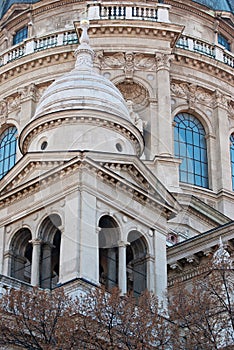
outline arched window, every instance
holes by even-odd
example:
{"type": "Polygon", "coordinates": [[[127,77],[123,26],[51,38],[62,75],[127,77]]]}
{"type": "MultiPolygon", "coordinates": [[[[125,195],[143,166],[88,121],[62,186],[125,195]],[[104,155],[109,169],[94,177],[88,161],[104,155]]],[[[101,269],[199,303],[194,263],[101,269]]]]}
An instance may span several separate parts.
{"type": "Polygon", "coordinates": [[[234,132],[230,137],[230,156],[231,164],[232,180],[232,189],[234,192],[234,132]]]}
{"type": "Polygon", "coordinates": [[[115,220],[110,216],[106,215],[100,218],[99,225],[100,230],[99,235],[99,280],[101,284],[105,286],[107,290],[111,290],[114,287],[118,285],[118,252],[119,230],[118,226],[115,220]]]}
{"type": "Polygon", "coordinates": [[[146,242],[143,236],[139,232],[135,231],[131,231],[128,236],[128,242],[130,243],[127,247],[126,257],[127,277],[127,290],[133,292],[134,297],[139,297],[142,292],[147,288],[147,247],[146,242]]]}
{"type": "Polygon", "coordinates": [[[56,214],[52,214],[45,218],[42,223],[39,231],[41,240],[41,250],[40,273],[40,288],[51,289],[55,288],[59,280],[60,251],[61,241],[61,231],[58,229],[61,225],[61,218],[56,214]]]}
{"type": "Polygon", "coordinates": [[[0,135],[0,179],[4,176],[5,176],[8,171],[14,166],[16,158],[16,154],[17,138],[16,140],[17,131],[16,127],[12,126],[8,128],[0,135]]]}
{"type": "Polygon", "coordinates": [[[30,242],[32,238],[30,230],[26,228],[22,228],[15,234],[11,243],[10,251],[11,257],[11,267],[10,276],[25,282],[30,283],[31,277],[32,252],[32,245],[30,242]]]}
{"type": "Polygon", "coordinates": [[[208,188],[208,172],[207,151],[205,135],[205,131],[200,121],[193,116],[187,113],[181,113],[176,116],[174,120],[175,124],[174,131],[174,140],[175,156],[181,159],[183,161],[180,165],[180,181],[183,182],[203,187],[208,188]]]}

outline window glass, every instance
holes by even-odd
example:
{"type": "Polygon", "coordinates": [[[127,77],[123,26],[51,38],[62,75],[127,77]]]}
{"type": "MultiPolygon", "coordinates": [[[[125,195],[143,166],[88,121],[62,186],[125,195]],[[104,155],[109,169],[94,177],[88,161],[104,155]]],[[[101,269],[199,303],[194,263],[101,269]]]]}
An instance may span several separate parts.
{"type": "Polygon", "coordinates": [[[23,40],[27,38],[28,34],[28,28],[26,27],[24,27],[22,28],[16,32],[16,33],[13,37],[13,45],[15,45],[22,42],[23,40]]]}
{"type": "MultiPolygon", "coordinates": [[[[180,165],[180,181],[192,184],[203,187],[208,187],[208,175],[207,154],[205,134],[205,130],[199,120],[192,115],[187,113],[180,113],[174,118],[175,124],[174,132],[175,138],[175,144],[174,151],[176,157],[181,158],[182,162],[180,165]]],[[[233,156],[234,159],[234,153],[233,156]]]]}
{"type": "Polygon", "coordinates": [[[232,178],[232,189],[234,192],[234,132],[230,137],[230,158],[231,162],[232,178]]]}
{"type": "Polygon", "coordinates": [[[0,179],[14,166],[16,158],[16,151],[17,141],[16,137],[17,133],[17,129],[13,126],[5,130],[0,136],[0,179]]]}
{"type": "Polygon", "coordinates": [[[218,34],[218,44],[222,45],[224,47],[229,51],[230,51],[230,44],[227,38],[222,35],[223,34],[218,34]]]}

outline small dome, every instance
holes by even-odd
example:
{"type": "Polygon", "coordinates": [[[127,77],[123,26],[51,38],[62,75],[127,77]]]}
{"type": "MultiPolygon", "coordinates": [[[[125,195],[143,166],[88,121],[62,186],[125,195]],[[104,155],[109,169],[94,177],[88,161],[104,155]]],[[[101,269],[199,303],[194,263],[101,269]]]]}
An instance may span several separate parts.
{"type": "Polygon", "coordinates": [[[114,84],[104,77],[91,70],[80,70],[78,66],[75,69],[56,80],[45,92],[41,99],[33,119],[35,119],[43,115],[49,114],[63,110],[84,110],[105,111],[120,118],[126,119],[131,122],[129,112],[125,102],[119,90],[115,86],[114,84]]]}
{"type": "Polygon", "coordinates": [[[133,155],[142,155],[144,144],[141,132],[133,123],[126,103],[121,93],[112,82],[96,72],[93,67],[93,61],[94,53],[89,44],[89,38],[87,32],[89,24],[87,20],[84,20],[80,23],[83,30],[80,40],[80,44],[75,52],[77,57],[76,60],[75,69],[65,74],[59,78],[46,89],[37,107],[35,114],[30,123],[25,128],[21,134],[20,139],[20,146],[23,153],[30,151],[57,151],[80,150],[91,150],[101,152],[117,153],[118,152],[133,155]]]}

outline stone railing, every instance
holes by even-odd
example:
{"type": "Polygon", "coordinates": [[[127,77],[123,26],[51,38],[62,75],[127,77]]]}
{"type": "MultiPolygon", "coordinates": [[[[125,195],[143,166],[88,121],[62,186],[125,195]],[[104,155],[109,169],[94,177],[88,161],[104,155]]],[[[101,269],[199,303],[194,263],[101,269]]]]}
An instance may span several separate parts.
{"type": "MultiPolygon", "coordinates": [[[[22,43],[4,51],[0,56],[0,67],[5,65],[11,62],[27,55],[32,54],[36,52],[49,49],[78,43],[78,38],[76,32],[71,30],[52,34],[38,38],[33,38],[27,39],[22,43]]],[[[213,45],[199,39],[194,38],[186,36],[181,36],[177,42],[176,47],[182,49],[190,51],[204,55],[221,62],[233,68],[234,68],[234,55],[226,50],[220,45],[213,45]]]]}
{"type": "Polygon", "coordinates": [[[139,2],[139,3],[133,5],[128,2],[121,2],[121,4],[113,4],[113,2],[105,2],[98,1],[94,2],[88,2],[88,17],[91,21],[93,19],[97,20],[104,19],[109,19],[113,20],[117,19],[136,20],[142,20],[164,22],[169,22],[169,12],[170,6],[165,4],[157,3],[152,5],[139,2]]]}
{"type": "Polygon", "coordinates": [[[40,51],[56,47],[61,46],[72,44],[78,44],[78,39],[77,35],[75,31],[67,31],[65,32],[48,35],[40,38],[35,38],[27,39],[22,43],[7,50],[0,56],[0,67],[8,63],[27,55],[40,51]]]}
{"type": "Polygon", "coordinates": [[[176,47],[195,52],[205,55],[222,62],[226,64],[231,67],[234,67],[234,55],[226,50],[220,45],[216,45],[194,38],[186,36],[181,36],[179,40],[177,42],[176,47]]]}

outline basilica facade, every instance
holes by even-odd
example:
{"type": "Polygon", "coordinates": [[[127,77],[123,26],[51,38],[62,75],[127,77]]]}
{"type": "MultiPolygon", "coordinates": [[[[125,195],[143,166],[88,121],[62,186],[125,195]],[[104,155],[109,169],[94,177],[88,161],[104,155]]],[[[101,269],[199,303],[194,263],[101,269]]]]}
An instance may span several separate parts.
{"type": "Polygon", "coordinates": [[[108,290],[117,285],[123,293],[132,290],[137,297],[146,287],[161,298],[177,279],[187,281],[206,270],[206,263],[217,249],[221,237],[224,246],[231,256],[234,246],[234,107],[233,92],[234,44],[233,37],[234,7],[231,1],[180,0],[150,1],[20,0],[12,0],[1,4],[0,64],[0,287],[36,286],[52,289],[62,285],[71,294],[94,286],[104,285],[108,290]]]}

